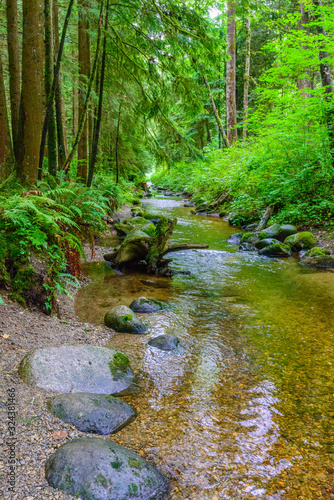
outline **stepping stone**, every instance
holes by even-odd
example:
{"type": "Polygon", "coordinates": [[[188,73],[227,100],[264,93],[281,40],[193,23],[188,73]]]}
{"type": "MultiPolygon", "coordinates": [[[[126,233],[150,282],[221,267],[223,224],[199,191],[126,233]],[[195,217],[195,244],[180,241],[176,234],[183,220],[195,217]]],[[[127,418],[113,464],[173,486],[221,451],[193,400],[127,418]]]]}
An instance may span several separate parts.
{"type": "Polygon", "coordinates": [[[148,341],[148,345],[158,348],[162,350],[170,351],[175,349],[177,348],[179,344],[179,340],[175,335],[169,334],[165,334],[153,338],[148,341]]]}
{"type": "Polygon", "coordinates": [[[73,425],[82,432],[101,434],[103,435],[116,433],[135,419],[136,413],[134,409],[127,403],[112,396],[107,395],[84,393],[77,393],[75,394],[67,394],[59,395],[48,401],[48,407],[52,414],[64,421],[73,425]]]}
{"type": "Polygon", "coordinates": [[[164,500],[169,490],[169,482],[155,467],[138,455],[123,447],[110,441],[99,438],[82,438],[70,441],[59,447],[55,453],[47,460],[45,469],[46,479],[49,485],[60,490],[66,494],[77,496],[85,500],[164,500]]]}
{"type": "Polygon", "coordinates": [[[64,346],[37,349],[30,352],[23,358],[19,366],[19,376],[26,383],[31,386],[63,393],[72,393],[83,392],[118,395],[118,396],[131,394],[139,392],[139,387],[134,382],[134,374],[130,366],[128,358],[123,354],[110,348],[87,345],[62,345],[64,346]]]}
{"type": "Polygon", "coordinates": [[[142,334],[146,333],[146,328],[144,324],[138,319],[136,315],[131,309],[123,305],[115,307],[107,312],[104,318],[104,322],[106,326],[113,329],[117,332],[138,334],[142,334]]]}
{"type": "Polygon", "coordinates": [[[166,310],[170,309],[170,305],[168,303],[157,300],[146,298],[148,297],[138,297],[140,298],[136,299],[131,303],[130,308],[132,310],[135,312],[142,313],[154,313],[159,311],[166,310]]]}

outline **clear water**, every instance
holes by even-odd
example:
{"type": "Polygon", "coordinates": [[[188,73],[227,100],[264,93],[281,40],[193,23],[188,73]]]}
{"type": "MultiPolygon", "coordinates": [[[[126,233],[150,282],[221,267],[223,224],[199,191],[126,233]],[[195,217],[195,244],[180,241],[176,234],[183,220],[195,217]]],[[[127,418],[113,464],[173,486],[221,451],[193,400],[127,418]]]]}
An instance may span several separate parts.
{"type": "Polygon", "coordinates": [[[146,208],[153,213],[159,213],[179,220],[172,242],[209,243],[209,249],[187,251],[171,254],[173,268],[191,272],[191,276],[177,275],[170,279],[136,273],[119,275],[110,270],[103,264],[86,264],[86,270],[93,282],[80,291],[76,300],[76,313],[84,321],[102,323],[105,312],[111,307],[120,304],[129,305],[133,299],[142,295],[172,302],[176,307],[171,311],[141,317],[150,330],[147,336],[121,334],[111,335],[110,346],[121,350],[129,356],[142,389],[141,394],[125,398],[138,409],[138,419],[111,439],[136,451],[152,462],[172,480],[171,499],[211,500],[224,499],[286,499],[293,500],[334,499],[334,272],[315,271],[302,267],[296,259],[272,260],[249,253],[242,253],[225,241],[235,230],[219,218],[192,215],[180,200],[159,198],[147,200],[146,208]],[[147,346],[148,339],[162,333],[173,333],[179,337],[182,347],[175,353],[166,353],[147,346]]]}

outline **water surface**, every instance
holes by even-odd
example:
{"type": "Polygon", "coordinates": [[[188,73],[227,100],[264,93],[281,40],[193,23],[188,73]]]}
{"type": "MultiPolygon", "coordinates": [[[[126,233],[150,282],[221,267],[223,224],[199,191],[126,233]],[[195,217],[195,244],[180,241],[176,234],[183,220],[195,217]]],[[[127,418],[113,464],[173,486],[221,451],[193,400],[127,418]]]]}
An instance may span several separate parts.
{"type": "Polygon", "coordinates": [[[93,282],[78,293],[76,301],[76,312],[83,321],[102,323],[105,311],[119,304],[129,305],[133,299],[142,295],[174,303],[173,310],[142,317],[149,330],[148,336],[117,334],[110,337],[110,346],[124,351],[130,358],[142,389],[141,394],[125,398],[138,409],[139,414],[135,422],[110,439],[137,451],[157,465],[172,481],[171,499],[211,500],[224,499],[273,499],[308,500],[334,498],[334,399],[334,273],[305,268],[295,259],[277,260],[240,252],[225,240],[237,230],[218,218],[192,215],[180,200],[159,197],[146,202],[146,210],[179,219],[172,242],[209,243],[209,250],[192,250],[171,254],[174,270],[191,271],[191,275],[177,275],[170,279],[136,273],[119,275],[108,269],[104,263],[85,265],[93,282]],[[175,353],[165,353],[146,345],[148,339],[163,333],[173,333],[179,337],[182,347],[175,353]]]}

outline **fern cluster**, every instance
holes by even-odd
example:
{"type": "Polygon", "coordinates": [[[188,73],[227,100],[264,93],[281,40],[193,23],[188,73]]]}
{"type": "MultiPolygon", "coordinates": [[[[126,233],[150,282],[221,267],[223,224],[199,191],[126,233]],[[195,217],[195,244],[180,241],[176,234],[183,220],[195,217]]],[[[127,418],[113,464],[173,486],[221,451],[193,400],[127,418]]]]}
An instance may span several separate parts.
{"type": "Polygon", "coordinates": [[[56,291],[65,291],[64,278],[78,274],[78,262],[83,253],[82,246],[83,242],[89,242],[93,248],[94,238],[107,228],[106,223],[102,218],[106,215],[111,215],[119,201],[115,195],[115,189],[105,181],[100,180],[100,186],[89,188],[81,184],[68,181],[57,182],[54,178],[50,177],[39,184],[37,190],[24,193],[24,188],[17,189],[14,194],[6,193],[0,194],[0,285],[10,287],[12,296],[24,303],[25,299],[24,292],[26,288],[25,274],[29,274],[33,288],[33,278],[31,274],[31,261],[36,257],[43,260],[43,287],[46,292],[46,308],[51,309],[56,291]],[[21,277],[23,271],[27,272],[21,277]]]}

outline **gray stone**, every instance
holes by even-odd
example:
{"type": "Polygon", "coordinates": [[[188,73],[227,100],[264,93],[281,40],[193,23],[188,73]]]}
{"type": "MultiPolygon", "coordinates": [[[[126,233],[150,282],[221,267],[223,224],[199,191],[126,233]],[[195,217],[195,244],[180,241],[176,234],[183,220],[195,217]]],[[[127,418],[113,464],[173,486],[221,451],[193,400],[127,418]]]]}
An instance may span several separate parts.
{"type": "Polygon", "coordinates": [[[151,339],[148,341],[148,345],[158,348],[162,350],[170,351],[175,349],[177,348],[179,344],[179,340],[175,335],[169,334],[163,334],[165,335],[160,335],[151,339]]]}
{"type": "Polygon", "coordinates": [[[277,240],[273,238],[266,238],[256,242],[255,245],[256,249],[260,250],[272,244],[277,244],[281,243],[277,240]]]}
{"type": "Polygon", "coordinates": [[[260,236],[262,239],[269,238],[277,238],[281,226],[279,225],[281,224],[274,224],[271,226],[266,228],[260,232],[260,236]]]}
{"type": "Polygon", "coordinates": [[[291,252],[290,247],[280,242],[276,243],[274,243],[260,250],[259,253],[260,255],[270,257],[289,257],[291,256],[291,252]]]}
{"type": "Polygon", "coordinates": [[[255,251],[255,247],[250,243],[249,242],[245,242],[241,244],[240,243],[239,249],[240,251],[247,252],[251,252],[255,251]]]}
{"type": "Polygon", "coordinates": [[[82,432],[101,434],[103,435],[116,433],[135,419],[136,413],[134,409],[127,403],[110,395],[84,393],[58,395],[48,402],[49,409],[53,415],[64,421],[73,425],[82,432]]]}
{"type": "Polygon", "coordinates": [[[285,224],[281,226],[280,227],[276,238],[280,241],[283,242],[289,236],[296,234],[298,231],[296,226],[289,224],[285,224]]]}
{"type": "Polygon", "coordinates": [[[245,233],[236,233],[232,235],[227,239],[227,242],[234,245],[239,245],[244,234],[245,233]]]}
{"type": "Polygon", "coordinates": [[[311,257],[307,257],[302,260],[302,262],[311,267],[320,268],[334,268],[334,256],[330,255],[318,255],[311,257]]]}
{"type": "Polygon", "coordinates": [[[246,232],[251,232],[255,230],[258,225],[258,223],[253,223],[248,225],[244,228],[246,232]]]}
{"type": "Polygon", "coordinates": [[[146,328],[144,324],[138,319],[136,315],[131,309],[124,305],[120,305],[112,309],[107,312],[104,318],[104,322],[106,326],[113,329],[118,332],[127,333],[142,334],[146,333],[146,328]]]}
{"type": "Polygon", "coordinates": [[[87,392],[92,393],[120,395],[132,394],[140,390],[134,382],[134,374],[129,364],[128,358],[121,353],[109,348],[86,345],[62,345],[64,346],[37,349],[30,352],[23,358],[19,366],[19,374],[22,380],[29,385],[43,389],[67,393],[87,392]]]}
{"type": "Polygon", "coordinates": [[[70,441],[59,447],[55,453],[47,460],[45,468],[46,479],[49,485],[62,491],[63,493],[79,497],[83,500],[160,500],[166,499],[169,489],[169,482],[155,467],[138,455],[115,443],[99,438],[82,438],[70,441]]]}
{"type": "Polygon", "coordinates": [[[152,313],[164,310],[166,310],[170,309],[170,305],[168,303],[157,300],[146,298],[148,297],[138,297],[140,298],[134,300],[130,305],[130,309],[134,311],[134,312],[143,313],[152,313]]]}
{"type": "Polygon", "coordinates": [[[294,251],[298,252],[305,249],[309,249],[313,248],[316,244],[317,240],[316,237],[309,232],[305,231],[306,232],[301,232],[290,236],[285,239],[284,242],[287,245],[294,251]]]}

